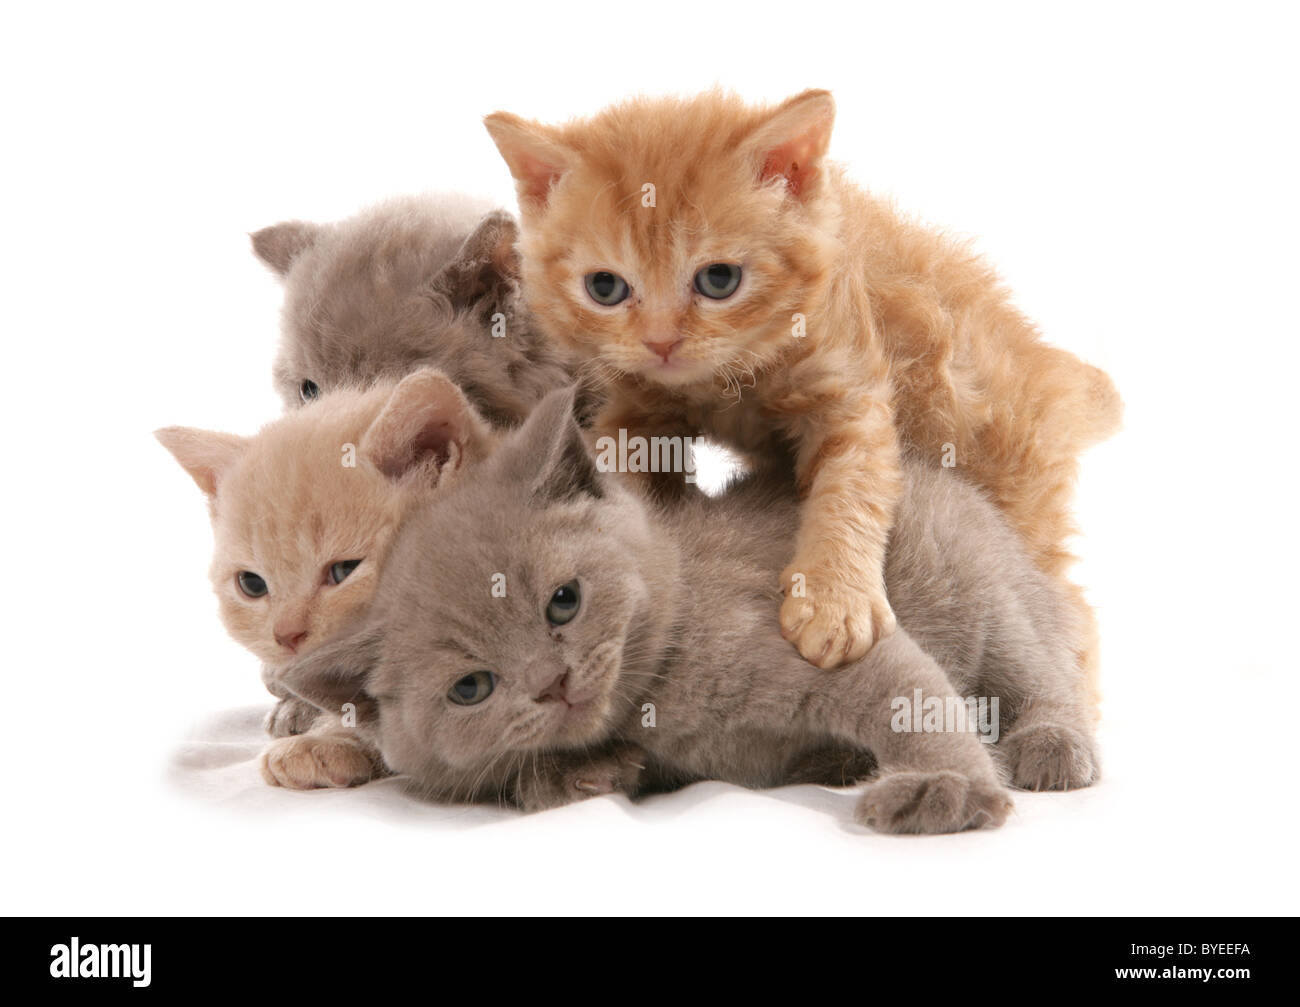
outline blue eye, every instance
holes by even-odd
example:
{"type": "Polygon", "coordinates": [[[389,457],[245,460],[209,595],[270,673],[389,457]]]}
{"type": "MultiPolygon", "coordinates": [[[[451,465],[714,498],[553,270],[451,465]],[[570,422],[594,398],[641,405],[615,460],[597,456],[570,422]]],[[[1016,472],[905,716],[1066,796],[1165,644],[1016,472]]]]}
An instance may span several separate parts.
{"type": "Polygon", "coordinates": [[[339,584],[350,575],[363,560],[348,560],[337,562],[332,564],[329,570],[329,579],[335,585],[339,584]]]}
{"type": "Polygon", "coordinates": [[[562,625],[571,621],[579,611],[581,599],[578,581],[574,580],[558,588],[553,594],[547,606],[545,614],[548,621],[553,625],[562,625]]]}
{"type": "Polygon", "coordinates": [[[608,271],[599,271],[588,274],[584,279],[586,289],[590,296],[598,303],[605,306],[614,306],[627,298],[630,292],[630,288],[624,279],[616,274],[608,271]]]}
{"type": "Polygon", "coordinates": [[[237,575],[237,583],[242,593],[249,598],[258,598],[264,596],[268,593],[268,586],[263,578],[259,575],[250,571],[240,571],[237,575]]]}
{"type": "Polygon", "coordinates": [[[448,693],[448,698],[454,703],[465,706],[475,705],[484,701],[491,695],[495,687],[496,677],[492,672],[483,670],[471,673],[455,682],[448,693]]]}
{"type": "Polygon", "coordinates": [[[740,265],[724,263],[716,263],[705,267],[696,273],[694,283],[697,291],[707,297],[719,300],[727,298],[735,292],[739,285],[742,273],[740,265]]]}

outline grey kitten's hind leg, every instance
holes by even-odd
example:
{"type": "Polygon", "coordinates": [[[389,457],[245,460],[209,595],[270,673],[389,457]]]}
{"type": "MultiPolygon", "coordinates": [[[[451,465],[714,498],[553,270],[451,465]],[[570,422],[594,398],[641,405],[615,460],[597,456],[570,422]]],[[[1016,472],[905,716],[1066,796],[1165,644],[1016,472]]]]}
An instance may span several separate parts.
{"type": "Polygon", "coordinates": [[[953,687],[941,668],[902,629],[876,644],[864,659],[833,673],[810,668],[811,694],[803,708],[820,728],[849,743],[871,750],[880,765],[880,773],[864,790],[855,814],[859,821],[879,831],[894,833],[945,833],[1002,825],[1013,806],[986,745],[965,722],[953,731],[910,731],[911,719],[900,722],[896,715],[899,699],[911,702],[919,689],[924,697],[955,698],[953,687]]]}
{"type": "Polygon", "coordinates": [[[1036,716],[1031,711],[1029,716],[1018,719],[1015,728],[998,743],[997,754],[1015,787],[1035,791],[1080,789],[1092,785],[1100,777],[1100,767],[1096,747],[1088,725],[1068,722],[1069,717],[1054,717],[1050,711],[1036,716]]]}
{"type": "Polygon", "coordinates": [[[321,712],[318,708],[287,691],[276,679],[276,668],[264,664],[260,673],[266,689],[279,701],[264,720],[264,729],[273,739],[303,734],[310,730],[321,712]]]}

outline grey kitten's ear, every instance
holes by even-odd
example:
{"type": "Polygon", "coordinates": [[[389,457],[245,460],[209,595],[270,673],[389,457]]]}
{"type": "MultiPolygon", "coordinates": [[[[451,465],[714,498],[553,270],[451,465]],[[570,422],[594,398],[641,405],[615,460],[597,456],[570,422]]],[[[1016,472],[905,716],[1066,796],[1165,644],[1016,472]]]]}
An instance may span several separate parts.
{"type": "Polygon", "coordinates": [[[236,435],[183,427],[166,427],[154,432],[156,438],[177,460],[209,499],[215,498],[219,484],[224,476],[241,458],[251,442],[249,438],[236,435]]]}
{"type": "Polygon", "coordinates": [[[434,368],[422,368],[404,378],[393,390],[379,415],[367,429],[361,440],[360,451],[385,475],[397,479],[412,476],[434,487],[460,471],[467,463],[483,457],[495,442],[495,436],[455,383],[434,368]]]}
{"type": "Polygon", "coordinates": [[[379,660],[381,635],[377,628],[365,627],[351,635],[329,642],[299,659],[277,669],[270,675],[270,682],[328,713],[341,713],[344,704],[351,703],[356,707],[359,718],[374,711],[374,701],[365,691],[366,681],[379,660]]]}
{"type": "Polygon", "coordinates": [[[282,277],[287,274],[294,260],[317,240],[324,229],[321,225],[302,221],[288,221],[253,232],[250,236],[254,253],[262,261],[282,277]]]}
{"type": "Polygon", "coordinates": [[[442,270],[434,281],[435,288],[446,294],[453,304],[472,304],[490,295],[493,301],[499,303],[505,300],[504,294],[519,282],[520,262],[515,246],[519,232],[517,223],[511,214],[503,210],[494,210],[485,215],[463,243],[455,256],[442,270]]]}
{"type": "Polygon", "coordinates": [[[587,446],[582,432],[575,418],[575,387],[569,387],[550,392],[538,405],[519,429],[511,434],[499,453],[502,470],[509,479],[526,483],[530,495],[543,501],[561,501],[584,495],[599,498],[606,494],[603,478],[587,446]]]}

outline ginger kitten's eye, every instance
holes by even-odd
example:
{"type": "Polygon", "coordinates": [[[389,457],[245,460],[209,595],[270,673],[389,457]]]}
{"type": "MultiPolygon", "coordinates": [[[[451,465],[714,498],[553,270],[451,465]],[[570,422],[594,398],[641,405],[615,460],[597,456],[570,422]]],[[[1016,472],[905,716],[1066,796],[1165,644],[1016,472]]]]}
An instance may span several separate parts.
{"type": "Polygon", "coordinates": [[[259,575],[250,571],[240,571],[237,575],[237,583],[242,593],[249,598],[256,598],[264,596],[268,593],[268,587],[264,579],[259,575]]]}
{"type": "Polygon", "coordinates": [[[594,301],[602,305],[611,306],[618,304],[628,297],[630,289],[625,280],[616,274],[608,271],[599,271],[587,274],[584,280],[587,291],[594,301]]]}
{"type": "Polygon", "coordinates": [[[320,393],[319,386],[314,382],[310,380],[305,380],[301,383],[300,390],[300,396],[303,403],[307,403],[317,398],[320,393]]]}
{"type": "Polygon", "coordinates": [[[495,688],[496,677],[491,671],[476,671],[462,678],[453,684],[447,695],[453,703],[466,706],[475,705],[482,702],[490,696],[495,688]]]}
{"type": "Polygon", "coordinates": [[[739,286],[742,274],[740,265],[725,263],[714,263],[699,270],[695,275],[694,284],[697,291],[707,297],[720,300],[731,296],[739,286]]]}
{"type": "Polygon", "coordinates": [[[363,560],[348,560],[334,563],[330,566],[328,575],[330,582],[336,585],[339,584],[350,575],[363,560]]]}
{"type": "Polygon", "coordinates": [[[578,580],[573,580],[557,589],[553,594],[547,606],[545,614],[548,621],[553,625],[562,625],[571,621],[577,615],[581,602],[578,580]]]}

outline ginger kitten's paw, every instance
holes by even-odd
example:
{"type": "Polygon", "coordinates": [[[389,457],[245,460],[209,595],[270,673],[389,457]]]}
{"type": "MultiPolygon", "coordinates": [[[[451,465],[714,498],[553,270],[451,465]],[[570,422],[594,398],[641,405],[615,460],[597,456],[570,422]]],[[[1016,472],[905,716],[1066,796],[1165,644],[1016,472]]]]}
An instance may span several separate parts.
{"type": "Polygon", "coordinates": [[[541,765],[547,757],[539,757],[538,765],[521,769],[515,785],[515,799],[521,809],[528,812],[546,810],[589,798],[619,792],[634,793],[637,780],[645,764],[635,750],[622,750],[568,762],[562,761],[541,765]]]}
{"type": "Polygon", "coordinates": [[[1010,733],[998,747],[1000,756],[1010,770],[1012,783],[1017,788],[1036,791],[1077,789],[1091,786],[1099,777],[1099,762],[1093,741],[1075,728],[1050,723],[1032,725],[1010,733]]]}
{"type": "Polygon", "coordinates": [[[271,737],[279,738],[306,733],[321,714],[318,708],[296,697],[288,697],[280,700],[267,716],[264,725],[266,731],[271,737]]]}
{"type": "Polygon", "coordinates": [[[905,834],[951,833],[977,828],[1001,826],[1014,806],[1010,796],[999,783],[971,778],[957,771],[947,770],[934,772],[899,771],[888,773],[865,789],[855,812],[859,822],[881,832],[905,834]]]}
{"type": "Polygon", "coordinates": [[[356,786],[387,774],[374,751],[358,739],[344,736],[303,734],[277,740],[263,752],[260,762],[262,775],[268,784],[293,789],[342,788],[356,786]]]}
{"type": "Polygon", "coordinates": [[[794,590],[801,572],[807,569],[795,563],[782,574],[782,585],[785,597],[780,610],[781,634],[796,647],[805,660],[825,670],[858,660],[878,641],[891,634],[896,628],[896,619],[883,589],[864,591],[842,586],[830,589],[823,587],[813,595],[797,596],[794,590]]]}

